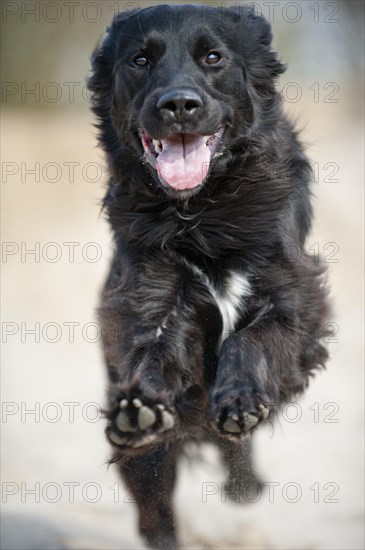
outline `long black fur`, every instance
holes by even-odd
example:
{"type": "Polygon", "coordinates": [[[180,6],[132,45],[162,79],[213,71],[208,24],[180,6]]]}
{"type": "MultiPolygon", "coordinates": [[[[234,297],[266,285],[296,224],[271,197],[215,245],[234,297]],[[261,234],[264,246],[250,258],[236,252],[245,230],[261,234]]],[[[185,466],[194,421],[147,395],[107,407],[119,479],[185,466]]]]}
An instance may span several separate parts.
{"type": "Polygon", "coordinates": [[[215,441],[220,447],[232,481],[256,482],[254,475],[239,474],[238,450],[241,445],[246,454],[242,464],[250,464],[248,437],[253,429],[244,429],[241,419],[246,412],[259,415],[260,406],[268,407],[271,419],[280,405],[303,391],[316,367],[323,366],[328,355],[320,340],[324,337],[327,309],[322,267],[306,254],[304,247],[312,219],[310,192],[311,169],[294,127],[283,112],[280,94],[275,90],[275,80],[285,69],[272,49],[270,25],[249,6],[238,9],[214,9],[201,6],[160,6],[117,15],[92,59],[93,73],[88,85],[92,93],[92,107],[98,121],[100,143],[106,154],[110,177],[104,204],[116,244],[116,252],[100,305],[103,340],[110,381],[107,433],[115,451],[113,457],[138,502],[141,532],[152,547],[172,549],[176,544],[176,528],[171,503],[176,463],[184,441],[191,439],[215,441]],[[220,150],[224,153],[212,161],[207,178],[199,192],[179,196],[162,186],[153,168],[146,163],[138,132],[141,127],[157,138],[179,131],[210,136],[222,121],[225,127],[220,150]],[[176,417],[173,429],[161,433],[158,421],[154,430],[160,434],[154,443],[135,447],[143,435],[136,427],[136,410],[128,409],[135,431],[123,435],[116,424],[120,400],[137,398],[151,408],[161,403],[176,417]],[[206,279],[221,293],[228,272],[242,273],[250,283],[251,293],[244,299],[234,332],[225,338],[221,347],[222,317],[206,279]],[[184,86],[186,82],[204,98],[200,116],[175,128],[162,119],[155,103],[164,90],[184,86]],[[198,60],[211,49],[228,51],[228,60],[222,68],[201,67],[198,60]],[[136,70],[129,59],[141,46],[152,61],[147,70],[136,70]],[[230,433],[222,429],[225,419],[240,417],[241,433],[230,433]],[[113,431],[126,442],[119,445],[109,436],[113,431]],[[155,336],[163,324],[162,334],[155,336]]]}

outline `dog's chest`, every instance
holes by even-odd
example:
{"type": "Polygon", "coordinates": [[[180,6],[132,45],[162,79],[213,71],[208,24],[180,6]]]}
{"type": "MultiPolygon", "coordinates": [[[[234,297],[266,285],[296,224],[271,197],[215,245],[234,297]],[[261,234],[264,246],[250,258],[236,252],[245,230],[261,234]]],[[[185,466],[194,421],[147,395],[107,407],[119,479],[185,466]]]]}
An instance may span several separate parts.
{"type": "Polygon", "coordinates": [[[223,324],[221,339],[221,342],[236,330],[236,324],[244,308],[244,303],[245,299],[251,292],[249,283],[246,276],[235,272],[229,272],[225,278],[222,287],[218,290],[209,282],[208,287],[217,305],[221,315],[223,324]]]}
{"type": "Polygon", "coordinates": [[[251,293],[251,287],[247,277],[242,273],[234,271],[229,271],[224,275],[220,285],[214,285],[208,276],[198,267],[190,264],[190,268],[206,287],[212,296],[220,312],[222,319],[222,329],[221,342],[235,331],[236,325],[244,310],[245,304],[245,300],[251,293]]]}

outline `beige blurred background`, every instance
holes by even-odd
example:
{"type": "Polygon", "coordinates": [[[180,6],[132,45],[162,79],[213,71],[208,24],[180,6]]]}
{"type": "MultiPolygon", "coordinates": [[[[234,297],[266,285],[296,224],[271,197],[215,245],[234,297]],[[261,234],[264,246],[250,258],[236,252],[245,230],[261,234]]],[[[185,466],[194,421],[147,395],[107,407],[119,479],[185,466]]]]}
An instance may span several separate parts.
{"type": "MultiPolygon", "coordinates": [[[[106,469],[108,450],[97,408],[104,403],[105,378],[94,311],[111,253],[110,234],[99,209],[105,182],[104,162],[95,138],[84,80],[89,70],[89,55],[116,10],[149,5],[156,2],[75,1],[32,2],[2,1],[2,113],[1,117],[2,221],[2,365],[1,377],[2,417],[2,550],[40,549],[121,549],[144,548],[137,534],[135,508],[113,468],[106,469]]],[[[331,360],[326,371],[317,374],[303,400],[286,408],[273,427],[260,430],[255,441],[257,464],[267,488],[257,502],[240,506],[225,500],[223,477],[214,449],[206,448],[200,461],[181,464],[176,500],[181,538],[185,548],[363,549],[363,192],[364,172],[363,80],[364,4],[360,1],[326,1],[254,2],[273,23],[276,46],[289,69],[280,81],[288,112],[298,119],[314,167],[315,223],[307,245],[314,255],[320,253],[328,264],[336,335],[330,344],[331,360]]],[[[205,2],[211,6],[225,2],[205,2]]]]}

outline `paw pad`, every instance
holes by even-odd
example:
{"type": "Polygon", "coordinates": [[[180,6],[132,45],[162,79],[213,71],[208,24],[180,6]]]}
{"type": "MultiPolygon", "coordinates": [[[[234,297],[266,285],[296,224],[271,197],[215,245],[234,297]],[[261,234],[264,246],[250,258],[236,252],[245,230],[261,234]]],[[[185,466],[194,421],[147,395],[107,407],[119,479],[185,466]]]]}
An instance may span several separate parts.
{"type": "Polygon", "coordinates": [[[234,433],[238,433],[241,432],[241,429],[237,421],[232,418],[228,418],[224,423],[223,425],[223,429],[228,432],[234,433]]]}
{"type": "Polygon", "coordinates": [[[151,426],[155,423],[156,419],[156,415],[153,410],[146,406],[142,406],[139,410],[138,415],[138,426],[140,430],[144,430],[151,426]]]}
{"type": "Polygon", "coordinates": [[[222,423],[222,427],[223,431],[234,434],[238,434],[244,432],[248,432],[256,426],[260,422],[266,419],[269,415],[269,410],[265,405],[259,404],[257,412],[244,412],[239,415],[238,413],[229,414],[225,421],[222,423]]]}
{"type": "Polygon", "coordinates": [[[167,409],[165,405],[161,403],[154,403],[148,405],[138,398],[130,400],[126,398],[122,398],[119,402],[114,418],[106,430],[109,439],[114,445],[121,446],[129,446],[135,448],[150,444],[157,440],[162,433],[172,429],[175,424],[175,415],[167,409]]]}

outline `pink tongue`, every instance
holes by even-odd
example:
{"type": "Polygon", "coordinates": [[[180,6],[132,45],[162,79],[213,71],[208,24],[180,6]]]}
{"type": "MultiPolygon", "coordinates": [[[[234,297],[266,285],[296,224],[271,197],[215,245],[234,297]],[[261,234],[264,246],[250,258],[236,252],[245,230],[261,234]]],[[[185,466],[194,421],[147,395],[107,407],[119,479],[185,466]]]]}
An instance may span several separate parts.
{"type": "Polygon", "coordinates": [[[207,139],[200,136],[176,134],[165,140],[161,140],[163,149],[157,158],[157,169],[158,175],[162,177],[164,181],[176,190],[192,189],[202,183],[207,173],[211,155],[209,147],[205,143],[207,139]]]}

